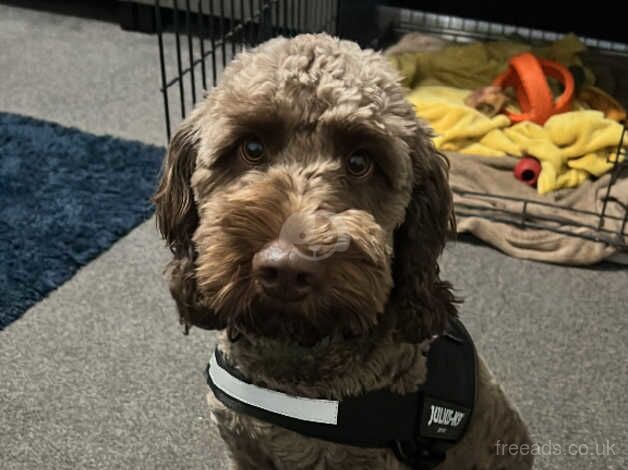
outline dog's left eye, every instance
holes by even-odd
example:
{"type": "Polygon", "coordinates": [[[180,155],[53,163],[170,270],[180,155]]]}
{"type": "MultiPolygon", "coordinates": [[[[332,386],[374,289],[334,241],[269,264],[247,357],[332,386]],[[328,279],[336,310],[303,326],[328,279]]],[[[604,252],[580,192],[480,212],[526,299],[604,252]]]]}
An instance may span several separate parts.
{"type": "Polygon", "coordinates": [[[245,140],[241,143],[240,148],[240,155],[248,164],[252,165],[256,165],[260,163],[264,160],[265,152],[264,146],[261,141],[256,138],[252,137],[245,140]]]}
{"type": "Polygon", "coordinates": [[[364,178],[371,174],[373,164],[371,156],[365,150],[359,150],[354,152],[346,158],[345,165],[348,173],[355,178],[364,178]]]}

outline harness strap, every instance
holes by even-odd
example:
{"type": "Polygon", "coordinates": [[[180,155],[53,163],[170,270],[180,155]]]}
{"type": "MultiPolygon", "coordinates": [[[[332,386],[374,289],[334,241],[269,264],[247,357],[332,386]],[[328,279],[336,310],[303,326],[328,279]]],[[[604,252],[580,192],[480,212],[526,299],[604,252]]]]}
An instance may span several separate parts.
{"type": "Polygon", "coordinates": [[[227,364],[221,352],[216,350],[206,370],[207,381],[218,400],[234,411],[260,419],[308,436],[330,441],[362,447],[388,447],[392,441],[406,441],[414,438],[419,399],[418,393],[399,395],[383,389],[369,392],[357,397],[349,397],[341,401],[298,397],[260,387],[245,379],[238,370],[227,364]]]}
{"type": "Polygon", "coordinates": [[[383,389],[368,392],[360,396],[335,400],[293,396],[253,384],[236,368],[227,363],[221,351],[215,351],[206,370],[207,382],[217,399],[233,411],[262,420],[307,436],[338,443],[368,448],[391,448],[399,459],[414,469],[427,470],[435,467],[445,459],[446,451],[462,438],[470,420],[476,396],[476,355],[473,343],[463,324],[456,318],[452,318],[447,331],[432,343],[427,359],[428,375],[426,382],[416,392],[402,395],[383,389]]]}

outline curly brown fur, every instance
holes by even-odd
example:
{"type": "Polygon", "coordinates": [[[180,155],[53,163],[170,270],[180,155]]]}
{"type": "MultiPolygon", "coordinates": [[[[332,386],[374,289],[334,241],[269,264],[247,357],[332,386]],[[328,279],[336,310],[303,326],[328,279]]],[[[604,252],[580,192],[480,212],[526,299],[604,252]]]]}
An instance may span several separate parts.
{"type": "MultiPolygon", "coordinates": [[[[339,399],[383,387],[402,393],[414,390],[426,379],[425,353],[431,337],[442,332],[450,317],[457,315],[450,284],[440,279],[437,261],[454,222],[446,159],[432,147],[428,129],[418,122],[411,106],[407,103],[397,75],[381,55],[325,35],[303,35],[290,40],[279,37],[240,55],[228,66],[221,84],[188,116],[171,141],[156,199],[158,226],[175,256],[170,266],[171,288],[183,324],[221,330],[218,342],[228,358],[254,382],[279,391],[306,396],[339,399]],[[325,281],[299,302],[280,302],[264,293],[252,264],[253,257],[281,235],[289,224],[297,224],[299,250],[315,253],[325,281]],[[363,178],[354,178],[346,171],[346,158],[358,149],[374,158],[375,169],[363,178]],[[264,144],[264,159],[253,166],[240,157],[242,143],[253,136],[264,144]]],[[[231,411],[209,396],[212,415],[230,448],[235,468],[403,468],[390,450],[355,448],[312,439],[231,411]]],[[[498,456],[492,446],[495,442],[522,443],[529,439],[524,425],[480,360],[478,406],[465,439],[452,450],[442,468],[530,468],[526,458],[498,456]]]]}

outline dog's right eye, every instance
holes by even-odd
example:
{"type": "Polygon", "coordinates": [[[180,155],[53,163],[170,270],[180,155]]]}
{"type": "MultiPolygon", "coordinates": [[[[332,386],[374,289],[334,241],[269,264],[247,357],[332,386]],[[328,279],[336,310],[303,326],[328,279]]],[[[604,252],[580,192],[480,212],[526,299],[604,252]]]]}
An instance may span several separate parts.
{"type": "Polygon", "coordinates": [[[373,165],[370,155],[365,150],[358,150],[348,156],[345,161],[345,164],[347,171],[352,177],[360,179],[365,178],[371,174],[373,165]]]}
{"type": "Polygon", "coordinates": [[[264,159],[264,153],[265,149],[261,141],[254,137],[244,140],[240,146],[240,154],[243,160],[247,163],[251,165],[257,165],[261,163],[264,159]]]}

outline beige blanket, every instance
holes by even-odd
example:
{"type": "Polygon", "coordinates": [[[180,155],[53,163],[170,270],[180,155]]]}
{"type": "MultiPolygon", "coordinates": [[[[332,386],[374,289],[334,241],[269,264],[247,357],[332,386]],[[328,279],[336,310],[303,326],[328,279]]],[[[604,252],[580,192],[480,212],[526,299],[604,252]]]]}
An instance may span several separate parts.
{"type": "Polygon", "coordinates": [[[451,163],[450,181],[454,194],[459,232],[469,232],[506,253],[515,257],[560,264],[586,265],[595,264],[619,252],[617,245],[628,243],[628,226],[622,227],[628,204],[628,168],[624,168],[611,190],[601,231],[598,231],[599,217],[612,175],[608,174],[595,181],[587,181],[576,189],[560,191],[541,196],[533,189],[515,180],[512,171],[518,160],[510,157],[489,158],[452,153],[447,153],[451,163]],[[471,193],[485,193],[508,196],[507,200],[477,195],[471,193]],[[588,240],[574,235],[588,235],[604,242],[588,240]],[[526,218],[522,219],[523,205],[526,204],[526,218]],[[545,227],[550,227],[563,233],[552,232],[545,227]],[[528,200],[527,204],[516,199],[528,200]]]}

